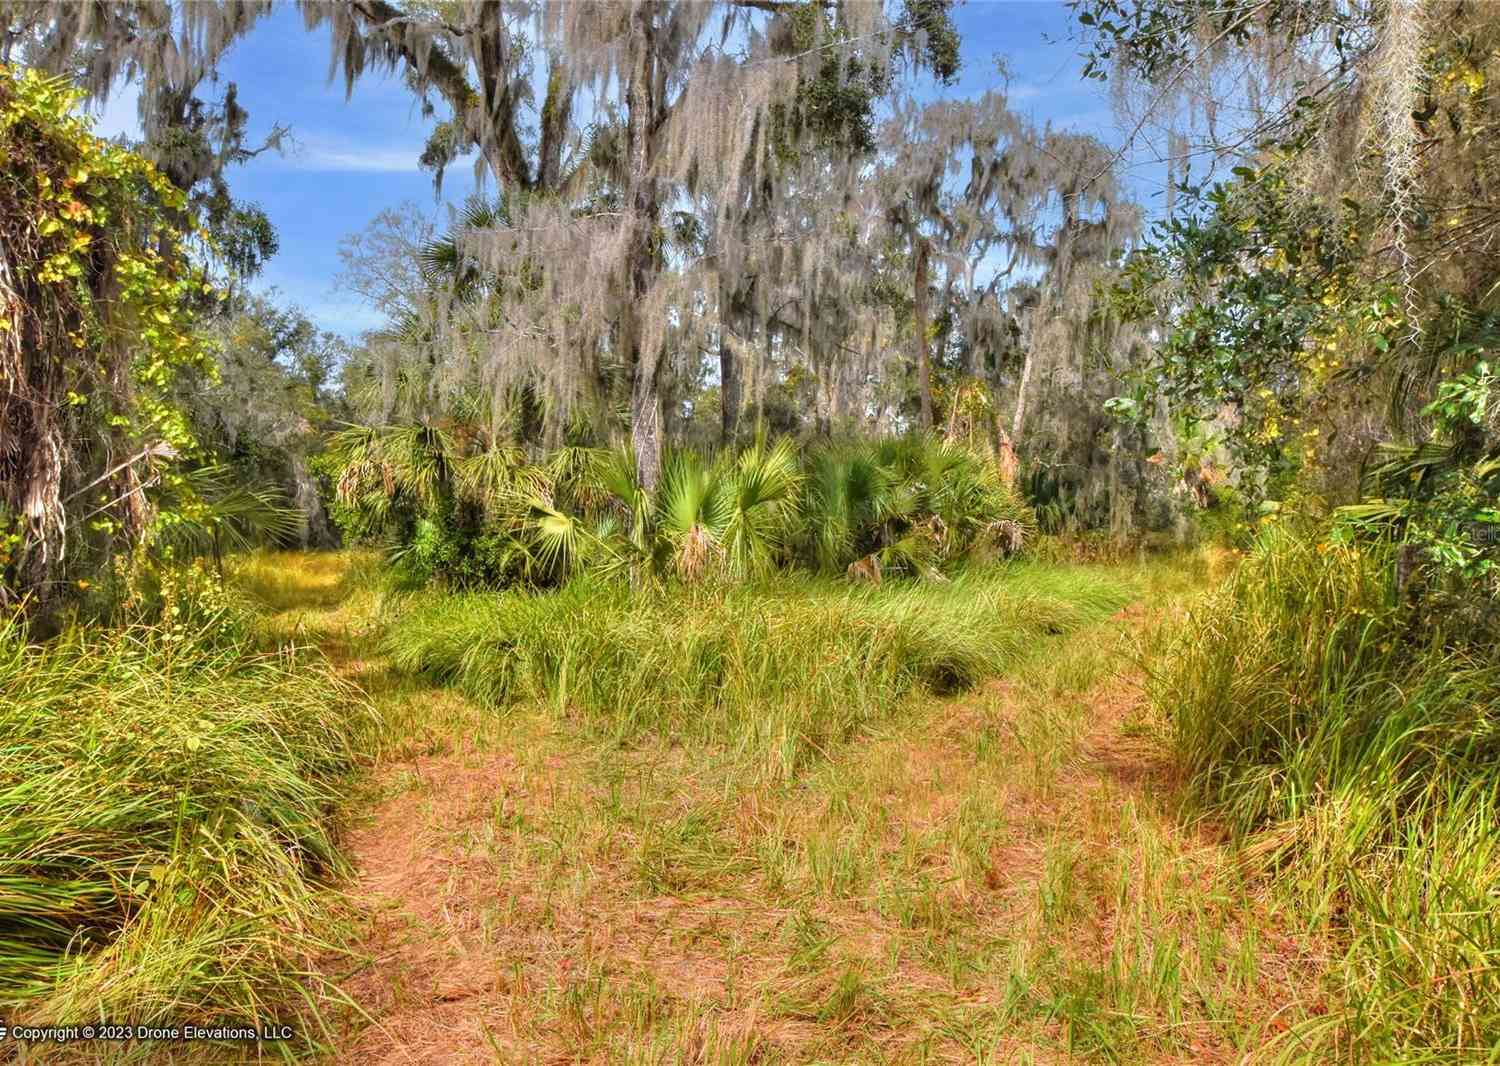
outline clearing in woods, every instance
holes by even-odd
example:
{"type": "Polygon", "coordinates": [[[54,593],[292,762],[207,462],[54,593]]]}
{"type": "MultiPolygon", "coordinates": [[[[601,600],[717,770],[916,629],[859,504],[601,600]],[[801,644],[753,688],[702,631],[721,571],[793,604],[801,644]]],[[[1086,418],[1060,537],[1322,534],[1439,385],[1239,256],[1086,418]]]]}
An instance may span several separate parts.
{"type": "Polygon", "coordinates": [[[356,1006],[333,1019],[340,1059],[352,1063],[583,1062],[615,1063],[1234,1062],[1306,1013],[1318,956],[1237,873],[1216,834],[1178,818],[1163,732],[1138,691],[1140,646],[1196,583],[1188,565],[1159,563],[1128,569],[1138,601],[1105,620],[1040,644],[1007,676],[952,698],[927,697],[877,730],[837,748],[787,782],[736,751],[672,738],[600,740],[566,707],[484,710],[454,692],[395,674],[374,651],[372,593],[342,594],[347,555],[279,558],[284,607],[271,621],[281,632],[319,640],[387,715],[391,740],[365,781],[350,833],[354,954],[330,963],[329,976],[356,1006]]]}

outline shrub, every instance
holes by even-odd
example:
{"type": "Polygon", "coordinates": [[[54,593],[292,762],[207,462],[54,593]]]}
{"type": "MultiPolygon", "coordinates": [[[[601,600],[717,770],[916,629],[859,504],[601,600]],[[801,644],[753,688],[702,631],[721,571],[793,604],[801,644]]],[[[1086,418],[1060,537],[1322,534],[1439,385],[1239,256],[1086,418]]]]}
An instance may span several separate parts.
{"type": "Polygon", "coordinates": [[[684,449],[666,455],[661,482],[649,494],[636,483],[634,459],[620,451],[564,447],[539,464],[514,449],[484,445],[481,434],[455,434],[422,425],[379,430],[357,429],[343,433],[330,452],[341,466],[340,497],[345,531],[384,529],[400,567],[419,583],[435,581],[451,587],[556,586],[578,573],[672,576],[689,581],[749,580],[777,569],[805,568],[840,574],[852,566],[875,577],[885,570],[930,576],[965,559],[1016,554],[1033,535],[1036,523],[1020,494],[1003,481],[994,459],[938,439],[913,437],[827,446],[802,456],[789,438],[710,456],[684,449]]]}
{"type": "Polygon", "coordinates": [[[1020,551],[1036,532],[1036,519],[1018,491],[1003,482],[997,465],[988,457],[953,444],[929,438],[907,437],[832,447],[812,454],[801,507],[802,521],[798,549],[805,565],[837,573],[860,561],[878,562],[882,569],[927,574],[977,553],[1009,554],[1020,551]]]}

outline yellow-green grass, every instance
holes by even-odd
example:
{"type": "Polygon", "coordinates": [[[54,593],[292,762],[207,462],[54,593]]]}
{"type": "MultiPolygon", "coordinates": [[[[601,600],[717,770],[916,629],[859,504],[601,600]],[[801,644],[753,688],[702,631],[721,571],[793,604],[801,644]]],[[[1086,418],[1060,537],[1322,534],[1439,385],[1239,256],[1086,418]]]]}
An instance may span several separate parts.
{"type": "Polygon", "coordinates": [[[50,1024],[114,1021],[144,1024],[303,1021],[303,1036],[315,1042],[304,992],[332,935],[330,896],[321,890],[346,870],[332,827],[343,797],[341,784],[373,729],[369,706],[317,653],[260,652],[229,636],[212,617],[204,622],[67,633],[41,646],[29,646],[14,623],[0,624],[0,1012],[11,1020],[50,1024]]]}
{"type": "Polygon", "coordinates": [[[863,586],[805,576],[714,591],[680,587],[638,593],[621,584],[576,583],[556,593],[427,594],[400,603],[381,646],[398,669],[452,686],[480,703],[497,706],[539,701],[580,715],[598,732],[624,741],[645,733],[721,741],[758,754],[778,775],[791,776],[810,759],[879,722],[915,692],[959,692],[1007,670],[1039,639],[1067,632],[1124,604],[1130,593],[1124,584],[1096,573],[1011,565],[968,572],[951,581],[863,586]]]}
{"type": "Polygon", "coordinates": [[[1171,721],[1173,745],[1198,811],[1233,829],[1245,864],[1305,929],[1329,942],[1334,959],[1317,993],[1326,1009],[1291,1028],[1274,1050],[1283,1058],[1312,1062],[1487,1062],[1500,1060],[1500,673],[1494,649],[1475,645],[1471,634],[1418,624],[1412,604],[1396,585],[1393,560],[1387,551],[1342,540],[1317,526],[1287,523],[1271,527],[1236,577],[1197,609],[1156,660],[1151,688],[1154,702],[1171,721]]]}
{"type": "Polygon", "coordinates": [[[389,583],[380,553],[372,551],[356,550],[335,552],[260,551],[236,557],[228,564],[231,585],[258,611],[258,632],[266,644],[316,644],[338,659],[357,650],[379,634],[382,603],[389,583]]]}
{"type": "Polygon", "coordinates": [[[381,760],[373,776],[338,779],[345,808],[359,811],[346,842],[355,876],[335,890],[304,881],[312,939],[335,940],[332,912],[359,914],[352,947],[284,954],[266,1004],[297,982],[332,1028],[322,1043],[349,1062],[448,1056],[477,1061],[807,1063],[1256,1061],[1296,1050],[1289,1038],[1332,1026],[1347,1040],[1341,975],[1347,935],[1296,907],[1239,838],[1197,821],[1170,706],[1141,696],[1138,664],[1181,652],[1173,634],[1224,557],[1209,553],[1119,566],[1007,565],[944,584],[858,589],[839,582],[787,581],[730,591],[651,594],[585,587],[551,597],[392,595],[370,561],[338,554],[247,557],[234,566],[239,586],[268,607],[258,626],[266,643],[322,641],[344,677],[368,690],[380,723],[358,742],[381,760]],[[487,674],[499,648],[531,659],[487,674]],[[413,634],[421,655],[402,658],[413,634]]]}

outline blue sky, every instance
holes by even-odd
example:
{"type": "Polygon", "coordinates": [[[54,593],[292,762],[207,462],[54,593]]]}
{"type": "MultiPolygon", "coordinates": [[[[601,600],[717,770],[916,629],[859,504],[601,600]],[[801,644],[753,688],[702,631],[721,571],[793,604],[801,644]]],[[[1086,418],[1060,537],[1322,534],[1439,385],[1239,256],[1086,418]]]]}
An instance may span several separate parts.
{"type": "MultiPolygon", "coordinates": [[[[282,157],[269,152],[231,171],[231,187],[237,197],[260,204],[278,230],[281,251],[268,265],[258,287],[279,289],[282,297],[301,306],[321,327],[352,337],[379,324],[378,316],[335,286],[340,239],[363,228],[379,211],[410,200],[434,215],[447,214],[435,196],[430,176],[416,162],[433,119],[424,119],[411,93],[395,78],[368,74],[347,100],[341,76],[330,82],[327,28],[309,33],[299,11],[284,3],[231,51],[221,69],[221,81],[237,83],[240,102],[249,110],[252,135],[262,135],[278,122],[290,127],[295,145],[282,157]]],[[[1002,55],[1011,74],[1011,105],[1039,121],[1092,133],[1112,143],[1119,139],[1104,85],[1081,79],[1076,42],[1069,39],[1069,11],[1063,4],[1038,0],[969,0],[957,9],[964,64],[959,80],[942,95],[969,96],[1000,85],[994,57],[1002,55]]],[[[114,96],[101,114],[98,131],[107,136],[138,133],[133,93],[114,96]]],[[[474,189],[473,167],[461,162],[444,179],[443,202],[459,203],[474,189]]]]}

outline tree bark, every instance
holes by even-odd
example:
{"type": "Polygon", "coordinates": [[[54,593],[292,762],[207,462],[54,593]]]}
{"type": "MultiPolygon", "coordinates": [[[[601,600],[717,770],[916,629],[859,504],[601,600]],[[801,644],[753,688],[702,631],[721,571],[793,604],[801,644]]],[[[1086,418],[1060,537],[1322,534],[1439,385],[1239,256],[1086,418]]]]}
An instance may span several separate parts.
{"type": "Polygon", "coordinates": [[[722,445],[732,448],[737,442],[742,390],[741,373],[738,357],[727,341],[728,330],[721,324],[719,343],[722,445]]]}
{"type": "Polygon", "coordinates": [[[743,368],[738,354],[729,342],[730,324],[734,320],[735,300],[729,286],[721,284],[719,288],[719,356],[721,415],[721,442],[724,447],[732,447],[737,444],[743,399],[743,368]]]}
{"type": "MultiPolygon", "coordinates": [[[[13,516],[21,542],[8,569],[0,565],[0,605],[8,606],[30,597],[33,616],[46,619],[67,545],[63,485],[67,441],[61,414],[66,408],[64,396],[67,387],[63,359],[56,354],[61,345],[49,331],[50,323],[32,309],[43,306],[37,297],[32,272],[24,262],[11,265],[12,250],[0,246],[0,310],[6,329],[0,332],[0,379],[7,383],[0,397],[0,512],[13,516]]],[[[70,317],[56,332],[78,324],[70,317]]]]}
{"type": "Polygon", "coordinates": [[[763,327],[765,344],[763,358],[758,351],[751,368],[753,377],[751,388],[751,395],[754,417],[754,432],[758,438],[764,431],[766,378],[772,365],[773,351],[773,338],[771,316],[767,314],[763,327]]]}
{"type": "Polygon", "coordinates": [[[643,344],[642,316],[655,269],[651,240],[657,207],[654,184],[649,173],[650,134],[653,122],[653,72],[655,3],[645,0],[632,11],[630,43],[632,53],[626,94],[628,139],[628,202],[631,206],[631,248],[629,264],[629,296],[622,315],[632,369],[631,426],[639,486],[649,493],[655,489],[661,474],[660,381],[661,353],[659,344],[643,344]]]}
{"type": "Polygon", "coordinates": [[[337,547],[338,540],[319,497],[316,484],[306,467],[305,458],[298,452],[292,450],[290,469],[293,502],[302,513],[304,520],[298,535],[302,549],[337,547]]]}
{"type": "Polygon", "coordinates": [[[544,191],[556,191],[562,183],[562,153],[570,126],[573,101],[573,86],[564,79],[558,57],[552,56],[547,91],[542,110],[541,133],[537,186],[544,191]]]}
{"type": "Polygon", "coordinates": [[[1001,424],[997,413],[994,419],[993,429],[996,441],[995,452],[1002,480],[1008,486],[1014,486],[1019,465],[1016,453],[1009,437],[1001,424]]]}
{"type": "Polygon", "coordinates": [[[641,488],[648,493],[654,491],[661,474],[661,436],[659,390],[660,352],[642,350],[638,359],[631,397],[631,418],[632,444],[635,452],[637,480],[641,488]]]}
{"type": "Polygon", "coordinates": [[[509,39],[499,3],[477,5],[476,44],[474,48],[475,72],[479,82],[479,99],[491,104],[491,111],[470,104],[464,117],[471,138],[479,147],[500,189],[532,186],[532,176],[529,163],[511,118],[518,110],[512,86],[509,50],[513,45],[509,39]],[[493,116],[502,116],[502,124],[496,129],[493,116]]]}
{"type": "Polygon", "coordinates": [[[1021,433],[1024,421],[1026,397],[1034,360],[1032,347],[1028,345],[1023,364],[1022,372],[1018,388],[1016,403],[1010,438],[1012,444],[1019,442],[1022,438],[1021,433]]]}
{"type": "Polygon", "coordinates": [[[926,239],[918,235],[915,240],[915,278],[914,285],[915,357],[919,398],[919,428],[924,432],[930,431],[933,424],[933,416],[930,386],[930,359],[928,337],[929,316],[928,299],[928,269],[929,247],[926,239]]]}

